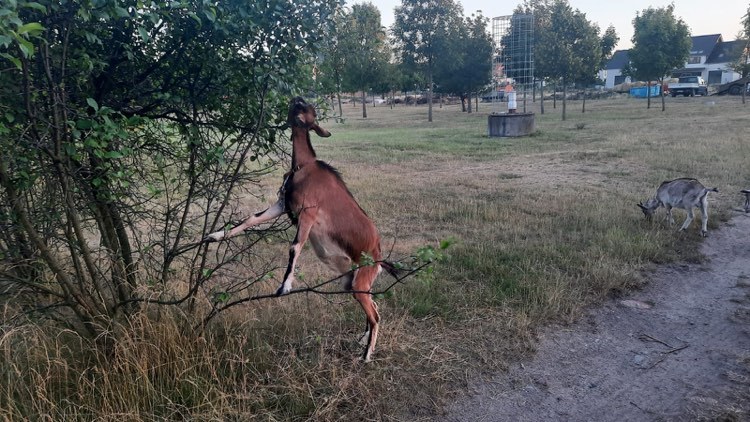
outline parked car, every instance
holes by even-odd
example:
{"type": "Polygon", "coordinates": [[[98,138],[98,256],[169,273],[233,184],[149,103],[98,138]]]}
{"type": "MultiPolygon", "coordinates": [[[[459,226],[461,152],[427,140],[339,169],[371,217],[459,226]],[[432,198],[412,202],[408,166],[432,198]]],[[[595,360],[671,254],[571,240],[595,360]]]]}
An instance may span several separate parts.
{"type": "Polygon", "coordinates": [[[682,94],[684,96],[690,96],[701,95],[706,96],[708,93],[708,89],[704,79],[698,76],[685,76],[679,78],[677,83],[672,83],[668,84],[668,89],[672,97],[682,94]]]}
{"type": "Polygon", "coordinates": [[[503,101],[504,97],[504,91],[491,91],[481,96],[482,102],[496,102],[503,101]]]}

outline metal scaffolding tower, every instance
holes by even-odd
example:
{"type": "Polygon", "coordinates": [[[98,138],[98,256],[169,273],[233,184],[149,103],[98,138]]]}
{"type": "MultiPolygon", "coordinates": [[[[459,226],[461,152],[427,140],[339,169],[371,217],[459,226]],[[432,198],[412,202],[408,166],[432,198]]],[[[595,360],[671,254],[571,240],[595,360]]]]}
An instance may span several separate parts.
{"type": "Polygon", "coordinates": [[[526,100],[528,91],[534,87],[534,19],[532,14],[515,14],[513,15],[496,17],[492,19],[492,35],[495,46],[495,53],[493,59],[493,75],[494,89],[499,91],[504,89],[506,85],[512,84],[523,103],[523,111],[526,112],[526,100]]]}

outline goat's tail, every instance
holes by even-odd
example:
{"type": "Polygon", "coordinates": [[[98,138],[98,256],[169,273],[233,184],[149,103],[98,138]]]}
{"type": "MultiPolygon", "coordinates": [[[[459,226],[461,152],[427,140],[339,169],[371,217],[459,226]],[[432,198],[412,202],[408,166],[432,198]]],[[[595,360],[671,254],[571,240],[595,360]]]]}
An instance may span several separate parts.
{"type": "Polygon", "coordinates": [[[400,279],[407,271],[396,266],[393,262],[383,260],[379,262],[380,267],[388,272],[392,276],[397,279],[400,279]]]}
{"type": "Polygon", "coordinates": [[[719,192],[718,188],[714,187],[710,188],[706,188],[707,191],[719,192]]]}

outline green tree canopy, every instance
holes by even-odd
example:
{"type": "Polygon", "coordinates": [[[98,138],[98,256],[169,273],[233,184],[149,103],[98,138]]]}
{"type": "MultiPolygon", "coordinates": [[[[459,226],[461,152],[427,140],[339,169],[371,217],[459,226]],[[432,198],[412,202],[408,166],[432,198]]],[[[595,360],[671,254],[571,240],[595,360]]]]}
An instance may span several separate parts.
{"type": "Polygon", "coordinates": [[[750,75],[750,6],[749,4],[747,12],[743,17],[741,21],[742,26],[740,32],[737,37],[738,39],[743,41],[738,46],[738,51],[735,52],[738,60],[730,65],[733,70],[740,74],[743,78],[750,75]]]}
{"type": "Polygon", "coordinates": [[[461,25],[463,12],[461,6],[452,0],[402,0],[401,5],[395,8],[395,21],[392,28],[394,43],[403,63],[413,67],[417,71],[423,74],[427,84],[428,96],[428,121],[432,122],[432,92],[437,61],[442,48],[448,43],[448,38],[454,28],[461,25]]]}
{"type": "Polygon", "coordinates": [[[312,86],[312,63],[339,0],[295,3],[273,0],[261,3],[232,0],[218,2],[188,1],[93,0],[85,2],[54,0],[17,0],[0,5],[0,108],[0,228],[0,282],[6,295],[29,310],[64,318],[72,326],[95,337],[111,332],[111,323],[134,308],[133,303],[146,296],[159,303],[203,305],[205,317],[240,301],[255,280],[262,280],[269,268],[259,264],[238,280],[215,281],[211,275],[230,267],[251,245],[214,255],[193,242],[231,218],[230,205],[253,178],[281,157],[278,142],[284,130],[288,98],[312,86]],[[201,288],[212,278],[211,288],[201,288]]]}
{"type": "MultiPolygon", "coordinates": [[[[462,108],[466,99],[471,94],[485,89],[491,82],[493,43],[490,35],[487,30],[488,20],[479,12],[469,17],[465,17],[464,24],[453,28],[450,36],[446,38],[442,44],[441,52],[436,59],[435,81],[437,88],[440,92],[457,95],[462,99],[462,108]]],[[[471,111],[471,105],[469,101],[469,111],[471,111]]]]}
{"type": "Polygon", "coordinates": [[[390,51],[387,44],[385,30],[381,23],[380,11],[371,3],[367,2],[360,4],[353,4],[350,13],[345,14],[342,24],[340,41],[343,47],[344,57],[344,90],[362,91],[362,106],[363,118],[367,118],[366,101],[366,94],[368,90],[374,88],[381,83],[385,76],[386,67],[390,59],[390,51]]]}
{"type": "MultiPolygon", "coordinates": [[[[684,22],[674,16],[674,5],[659,8],[648,8],[637,14],[633,21],[634,33],[632,40],[633,46],[629,52],[631,74],[641,81],[656,81],[663,83],[664,78],[670,75],[673,70],[683,66],[687,61],[692,43],[690,36],[690,30],[684,22]]],[[[662,96],[662,111],[666,110],[664,96],[662,96]]],[[[650,108],[650,97],[646,106],[650,108]]]]}
{"type": "MultiPolygon", "coordinates": [[[[544,22],[536,35],[537,39],[535,57],[546,77],[555,80],[561,80],[565,90],[568,83],[583,79],[588,79],[598,71],[601,60],[601,41],[598,34],[598,27],[587,20],[585,15],[577,9],[573,10],[566,0],[556,0],[549,9],[549,20],[544,22]]],[[[562,119],[566,119],[566,96],[564,91],[562,119]]]]}

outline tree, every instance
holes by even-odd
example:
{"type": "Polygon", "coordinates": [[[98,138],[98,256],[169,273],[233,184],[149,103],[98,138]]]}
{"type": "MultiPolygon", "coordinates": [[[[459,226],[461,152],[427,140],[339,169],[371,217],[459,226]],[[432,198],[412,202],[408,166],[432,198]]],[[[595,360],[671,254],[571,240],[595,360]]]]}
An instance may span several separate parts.
{"type": "Polygon", "coordinates": [[[531,14],[534,18],[534,32],[535,34],[533,47],[535,52],[534,63],[534,82],[540,82],[541,95],[540,96],[540,113],[544,115],[544,87],[546,82],[551,82],[556,67],[555,63],[550,60],[546,57],[543,57],[538,54],[541,43],[544,38],[539,36],[549,30],[551,14],[552,0],[523,0],[525,1],[514,10],[514,14],[531,14]]]}
{"type": "Polygon", "coordinates": [[[470,95],[486,88],[491,81],[491,73],[493,46],[491,37],[487,30],[488,20],[480,12],[464,19],[464,24],[454,28],[450,36],[443,40],[436,62],[435,81],[438,90],[444,93],[457,95],[461,98],[462,110],[466,112],[466,100],[469,99],[469,105],[468,112],[472,113],[470,95]]]}
{"type": "MultiPolygon", "coordinates": [[[[674,4],[659,8],[648,8],[637,14],[633,21],[634,31],[632,38],[633,46],[629,52],[631,72],[636,78],[647,82],[647,88],[650,88],[650,82],[655,81],[662,85],[665,78],[676,68],[683,66],[687,61],[692,43],[689,29],[683,21],[674,16],[674,4]]],[[[666,110],[664,95],[662,95],[662,111],[666,110]]],[[[648,91],[647,108],[650,108],[650,89],[648,91]]]]}
{"type": "Polygon", "coordinates": [[[600,44],[601,52],[601,60],[599,64],[599,68],[601,69],[605,68],[608,62],[611,58],[615,47],[620,39],[618,35],[614,26],[610,25],[605,31],[601,38],[600,44]]]}
{"type": "Polygon", "coordinates": [[[597,71],[601,58],[601,47],[598,35],[598,28],[587,20],[585,15],[577,10],[573,10],[566,0],[557,0],[550,8],[549,20],[536,36],[538,40],[535,57],[543,57],[545,62],[543,66],[544,72],[548,77],[554,80],[561,80],[563,87],[563,103],[562,120],[566,120],[566,108],[567,84],[597,71]]]}
{"type": "Polygon", "coordinates": [[[368,90],[375,87],[384,74],[384,69],[390,59],[386,41],[385,31],[381,24],[379,10],[371,3],[353,4],[350,14],[345,15],[340,41],[343,45],[344,55],[344,86],[350,90],[362,92],[362,108],[363,118],[367,118],[366,101],[366,94],[368,90]]]}
{"type": "Polygon", "coordinates": [[[330,32],[327,35],[322,41],[325,44],[321,50],[318,70],[320,91],[325,94],[335,98],[338,102],[331,105],[333,109],[338,105],[338,112],[339,116],[343,116],[341,97],[341,92],[343,84],[343,78],[345,63],[345,47],[343,30],[346,17],[343,9],[339,9],[333,19],[334,24],[328,28],[330,32]]]}
{"type": "Polygon", "coordinates": [[[432,122],[432,105],[433,79],[441,46],[445,45],[452,28],[459,26],[462,22],[462,7],[452,0],[402,0],[401,6],[395,7],[395,21],[392,27],[392,32],[397,50],[400,54],[402,62],[412,67],[417,71],[422,73],[427,84],[428,100],[428,121],[432,122]]]}
{"type": "Polygon", "coordinates": [[[246,195],[256,177],[272,168],[283,155],[281,145],[289,95],[310,88],[313,60],[339,1],[250,3],[237,0],[218,2],[155,2],[100,0],[88,3],[53,0],[17,1],[0,5],[0,103],[3,119],[0,123],[0,299],[15,307],[56,320],[103,342],[111,338],[116,323],[132,314],[143,301],[181,306],[198,320],[240,302],[275,266],[261,261],[237,271],[235,262],[248,255],[254,243],[272,232],[249,237],[247,243],[211,252],[196,240],[233,217],[229,211],[239,194],[246,195]]]}
{"type": "MultiPolygon", "coordinates": [[[[741,22],[742,27],[736,39],[744,41],[737,46],[738,51],[734,52],[738,58],[734,63],[730,64],[730,67],[736,72],[740,74],[742,79],[750,75],[750,6],[748,6],[748,9],[741,22]]],[[[746,100],[746,89],[741,89],[742,103],[745,104],[746,100]]]]}

